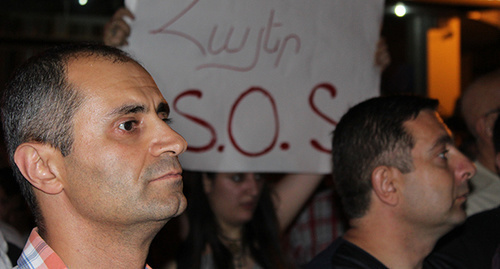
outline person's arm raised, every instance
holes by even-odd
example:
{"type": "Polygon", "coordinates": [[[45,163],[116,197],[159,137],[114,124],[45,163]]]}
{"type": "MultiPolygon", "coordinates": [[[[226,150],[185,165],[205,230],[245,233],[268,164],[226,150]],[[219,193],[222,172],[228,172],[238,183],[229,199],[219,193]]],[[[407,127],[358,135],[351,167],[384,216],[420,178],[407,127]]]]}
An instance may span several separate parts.
{"type": "Polygon", "coordinates": [[[280,231],[283,232],[291,223],[300,211],[305,203],[313,193],[322,180],[324,176],[323,174],[288,174],[278,181],[274,187],[274,190],[277,196],[275,202],[276,212],[280,227],[280,231]]]}

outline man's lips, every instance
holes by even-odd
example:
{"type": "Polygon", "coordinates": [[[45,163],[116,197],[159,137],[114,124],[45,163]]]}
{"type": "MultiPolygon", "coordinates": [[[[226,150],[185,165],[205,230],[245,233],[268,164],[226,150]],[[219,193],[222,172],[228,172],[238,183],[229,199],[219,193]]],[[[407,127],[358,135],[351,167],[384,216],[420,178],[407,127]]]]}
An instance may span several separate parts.
{"type": "Polygon", "coordinates": [[[171,171],[161,176],[154,178],[151,182],[163,180],[177,180],[182,179],[182,171],[180,170],[173,170],[175,171],[171,171]]]}
{"type": "Polygon", "coordinates": [[[457,197],[457,200],[466,200],[469,194],[469,192],[466,192],[462,194],[457,197]]]}

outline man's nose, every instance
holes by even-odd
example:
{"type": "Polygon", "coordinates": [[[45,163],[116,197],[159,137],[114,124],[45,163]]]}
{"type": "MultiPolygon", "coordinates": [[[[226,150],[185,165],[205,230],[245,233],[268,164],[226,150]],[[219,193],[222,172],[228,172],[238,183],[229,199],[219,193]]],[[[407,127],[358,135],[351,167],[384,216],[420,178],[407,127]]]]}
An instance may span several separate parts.
{"type": "Polygon", "coordinates": [[[152,139],[150,149],[152,155],[157,156],[166,153],[170,156],[177,156],[181,154],[185,151],[187,147],[187,143],[185,139],[181,135],[176,132],[167,124],[160,119],[157,119],[162,123],[157,125],[154,129],[154,133],[152,139]]]}
{"type": "Polygon", "coordinates": [[[464,155],[460,152],[458,152],[456,167],[455,176],[460,183],[469,181],[476,173],[476,169],[475,164],[471,162],[469,158],[464,155]]]}

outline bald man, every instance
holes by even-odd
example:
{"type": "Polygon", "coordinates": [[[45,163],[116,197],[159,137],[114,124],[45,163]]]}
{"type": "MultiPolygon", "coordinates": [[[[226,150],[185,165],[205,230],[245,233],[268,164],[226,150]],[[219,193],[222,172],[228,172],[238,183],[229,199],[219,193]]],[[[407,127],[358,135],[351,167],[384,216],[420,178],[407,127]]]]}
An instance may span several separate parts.
{"type": "Polygon", "coordinates": [[[492,137],[493,137],[493,125],[500,111],[500,69],[477,79],[467,88],[462,97],[462,112],[469,130],[475,138],[477,149],[477,154],[475,162],[477,169],[477,174],[470,180],[471,188],[471,193],[468,198],[466,211],[469,216],[479,212],[494,208],[500,205],[500,178],[497,173],[495,165],[495,155],[492,137]]]}

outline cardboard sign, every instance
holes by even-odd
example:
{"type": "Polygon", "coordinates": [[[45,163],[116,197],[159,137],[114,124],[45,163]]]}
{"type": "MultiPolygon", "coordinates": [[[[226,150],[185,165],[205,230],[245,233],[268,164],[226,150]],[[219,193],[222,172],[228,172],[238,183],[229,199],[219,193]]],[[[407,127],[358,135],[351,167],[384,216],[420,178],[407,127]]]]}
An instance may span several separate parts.
{"type": "Polygon", "coordinates": [[[223,0],[145,0],[127,4],[137,18],[131,22],[132,32],[126,49],[143,64],[152,75],[171,107],[172,128],[184,136],[189,145],[188,151],[180,157],[183,168],[192,170],[228,172],[304,172],[329,173],[331,169],[331,135],[339,118],[354,104],[379,94],[380,71],[373,62],[383,13],[383,0],[261,0],[245,1],[223,0]]]}

